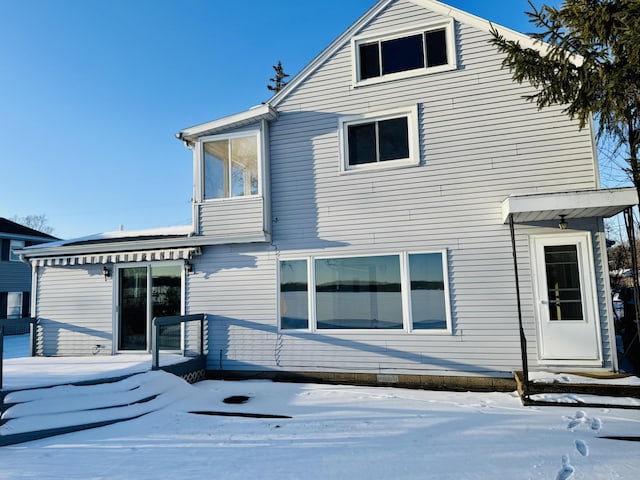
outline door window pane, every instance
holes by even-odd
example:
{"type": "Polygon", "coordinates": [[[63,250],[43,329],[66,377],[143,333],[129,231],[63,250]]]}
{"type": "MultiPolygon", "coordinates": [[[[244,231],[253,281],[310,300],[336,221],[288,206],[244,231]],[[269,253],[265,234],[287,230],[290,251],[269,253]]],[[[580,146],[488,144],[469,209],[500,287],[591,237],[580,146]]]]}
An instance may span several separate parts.
{"type": "MultiPolygon", "coordinates": [[[[172,266],[151,266],[151,272],[152,290],[151,288],[152,317],[178,316],[181,315],[182,281],[182,267],[176,265],[172,266]]],[[[161,326],[159,330],[159,348],[164,349],[180,350],[181,345],[181,325],[177,325],[161,326]]]]}
{"type": "Polygon", "coordinates": [[[119,350],[147,350],[147,326],[148,322],[147,313],[147,267],[136,267],[134,268],[125,268],[120,270],[119,295],[120,301],[119,350]]]}
{"type": "Polygon", "coordinates": [[[316,259],[315,264],[316,303],[317,329],[403,329],[403,321],[399,256],[388,256],[330,259],[316,259]]]}
{"type": "Polygon", "coordinates": [[[427,254],[409,254],[409,263],[411,294],[412,321],[414,330],[442,330],[447,328],[446,315],[445,288],[441,253],[431,253],[427,254]]]}
{"type": "Polygon", "coordinates": [[[423,44],[423,38],[421,34],[418,34],[407,37],[390,40],[382,42],[382,75],[411,70],[425,67],[424,59],[423,44]]]}
{"type": "Polygon", "coordinates": [[[577,249],[577,245],[561,245],[559,246],[548,246],[544,247],[550,320],[555,321],[582,320],[583,318],[577,249]]]}
{"type": "Polygon", "coordinates": [[[280,303],[281,329],[308,329],[309,325],[308,306],[308,288],[307,265],[306,260],[292,260],[280,262],[280,303]]]}

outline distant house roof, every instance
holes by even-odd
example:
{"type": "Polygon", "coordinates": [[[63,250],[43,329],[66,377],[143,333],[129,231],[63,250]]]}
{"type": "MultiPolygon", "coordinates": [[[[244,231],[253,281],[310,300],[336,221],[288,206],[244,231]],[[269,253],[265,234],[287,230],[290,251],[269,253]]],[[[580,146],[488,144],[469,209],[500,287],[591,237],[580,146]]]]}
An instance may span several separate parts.
{"type": "Polygon", "coordinates": [[[58,238],[46,233],[41,232],[31,228],[25,226],[2,217],[0,217],[0,235],[4,234],[28,237],[34,237],[41,238],[46,241],[53,240],[58,240],[58,238]]]}

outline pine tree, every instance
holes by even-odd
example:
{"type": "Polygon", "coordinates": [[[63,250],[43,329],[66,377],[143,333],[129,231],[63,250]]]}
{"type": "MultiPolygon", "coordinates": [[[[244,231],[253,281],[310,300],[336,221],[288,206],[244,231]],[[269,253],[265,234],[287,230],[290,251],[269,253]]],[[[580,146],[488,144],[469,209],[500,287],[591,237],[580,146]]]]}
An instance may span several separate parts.
{"type": "Polygon", "coordinates": [[[578,119],[582,129],[594,116],[598,126],[598,137],[612,138],[627,155],[628,172],[640,197],[640,167],[639,163],[640,145],[640,0],[565,0],[559,9],[545,5],[538,9],[529,1],[532,12],[526,13],[539,32],[532,35],[540,43],[541,49],[524,48],[516,41],[506,40],[494,27],[491,42],[506,56],[502,64],[511,70],[513,79],[520,83],[527,81],[537,88],[537,93],[525,98],[536,103],[540,109],[552,105],[566,105],[565,111],[571,118],[578,119]]]}
{"type": "Polygon", "coordinates": [[[272,67],[276,73],[275,78],[270,78],[270,82],[274,82],[274,85],[267,85],[268,89],[277,93],[288,83],[283,80],[290,76],[285,73],[280,60],[277,65],[272,67]]]}

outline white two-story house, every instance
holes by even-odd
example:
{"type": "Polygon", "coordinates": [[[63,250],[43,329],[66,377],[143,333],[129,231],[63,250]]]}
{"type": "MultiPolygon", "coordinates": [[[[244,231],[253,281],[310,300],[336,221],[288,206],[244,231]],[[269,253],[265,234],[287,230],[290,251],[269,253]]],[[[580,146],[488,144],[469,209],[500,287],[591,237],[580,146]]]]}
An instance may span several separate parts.
{"type": "MultiPolygon", "coordinates": [[[[541,110],[522,98],[533,89],[513,82],[509,71],[501,68],[502,57],[490,43],[490,22],[432,0],[380,0],[265,105],[183,130],[177,135],[193,152],[194,192],[193,225],[137,232],[118,232],[29,248],[23,252],[35,272],[33,311],[40,319],[38,350],[41,355],[88,355],[150,350],[150,323],[154,316],[205,313],[207,325],[207,371],[221,375],[296,374],[347,380],[387,382],[433,378],[505,379],[522,366],[520,330],[527,340],[526,356],[531,369],[617,370],[603,220],[638,202],[634,189],[601,190],[592,128],[581,129],[557,107],[541,110]]],[[[166,347],[186,348],[190,333],[187,325],[166,347]]],[[[537,48],[531,38],[498,26],[502,34],[537,48]]]]}

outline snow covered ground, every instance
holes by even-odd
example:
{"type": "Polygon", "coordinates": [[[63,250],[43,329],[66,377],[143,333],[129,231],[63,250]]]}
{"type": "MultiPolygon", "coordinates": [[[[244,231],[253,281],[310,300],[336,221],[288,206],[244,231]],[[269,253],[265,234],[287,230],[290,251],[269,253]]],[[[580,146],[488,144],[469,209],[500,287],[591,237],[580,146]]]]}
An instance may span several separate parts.
{"type": "MultiPolygon", "coordinates": [[[[167,400],[159,410],[134,420],[96,429],[0,448],[0,479],[153,479],[164,478],[203,479],[409,479],[566,479],[636,479],[640,470],[640,442],[599,438],[605,436],[640,436],[640,410],[567,407],[523,407],[516,393],[466,393],[438,392],[393,388],[274,383],[267,381],[222,382],[209,380],[192,386],[164,372],[143,373],[140,378],[162,384],[167,400]],[[282,415],[292,418],[254,418],[200,415],[196,411],[282,415]],[[247,403],[236,405],[223,403],[224,398],[236,395],[250,396],[247,403]]],[[[122,394],[116,384],[95,389],[97,398],[85,400],[101,405],[108,397],[122,394]]],[[[38,399],[33,399],[31,421],[38,424],[38,399]]],[[[46,408],[51,413],[63,408],[51,397],[46,408]]],[[[23,414],[30,406],[22,403],[23,414]]]]}

